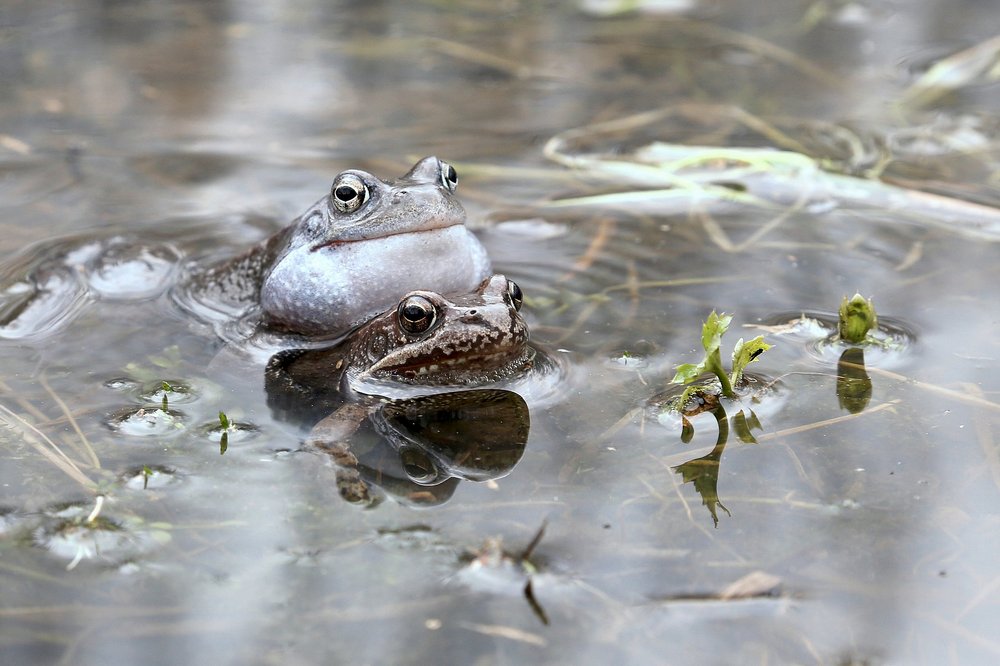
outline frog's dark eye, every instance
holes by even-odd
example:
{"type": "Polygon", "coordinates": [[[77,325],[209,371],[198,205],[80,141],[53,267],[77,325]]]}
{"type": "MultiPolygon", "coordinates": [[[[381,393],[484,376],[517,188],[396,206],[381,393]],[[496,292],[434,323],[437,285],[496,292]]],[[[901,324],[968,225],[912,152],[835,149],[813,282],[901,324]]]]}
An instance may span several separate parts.
{"type": "Polygon", "coordinates": [[[426,332],[434,325],[437,315],[435,306],[428,299],[421,296],[414,295],[406,298],[399,304],[397,315],[400,327],[408,334],[418,334],[426,332]]]}
{"type": "Polygon", "coordinates": [[[368,188],[358,176],[347,173],[338,177],[332,186],[331,199],[337,210],[343,213],[350,213],[355,211],[367,201],[370,193],[368,188]]]}
{"type": "Polygon", "coordinates": [[[516,311],[520,311],[523,301],[523,294],[519,286],[514,281],[508,280],[507,290],[516,311]]]}
{"type": "Polygon", "coordinates": [[[454,192],[457,186],[458,176],[455,168],[446,162],[442,161],[441,160],[440,165],[441,181],[442,185],[450,191],[454,192]]]}

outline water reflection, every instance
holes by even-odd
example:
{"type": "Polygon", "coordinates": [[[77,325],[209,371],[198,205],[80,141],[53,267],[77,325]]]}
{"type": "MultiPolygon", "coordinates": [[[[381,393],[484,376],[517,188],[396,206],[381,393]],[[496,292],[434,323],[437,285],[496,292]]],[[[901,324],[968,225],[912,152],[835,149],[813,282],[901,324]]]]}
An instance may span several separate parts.
{"type": "MultiPolygon", "coordinates": [[[[724,406],[716,400],[705,404],[697,413],[708,412],[715,418],[718,429],[716,443],[708,454],[688,461],[672,468],[682,479],[684,483],[692,483],[712,517],[714,525],[718,527],[718,516],[717,509],[721,508],[728,515],[732,515],[720,499],[718,491],[718,481],[722,455],[727,445],[731,426],[742,443],[757,443],[752,430],[761,430],[762,426],[754,412],[742,409],[731,417],[728,416],[724,406]]],[[[689,412],[684,415],[684,428],[681,439],[687,438],[688,442],[693,435],[694,429],[688,418],[694,416],[694,412],[689,412]]]]}
{"type": "Polygon", "coordinates": [[[481,482],[506,476],[522,457],[527,442],[530,424],[528,406],[516,392],[500,389],[478,389],[442,392],[391,400],[351,393],[343,387],[332,363],[325,377],[317,372],[314,362],[288,364],[284,361],[310,355],[326,360],[327,350],[277,354],[268,365],[265,384],[268,402],[275,417],[310,429],[305,442],[306,448],[326,454],[335,470],[336,489],[347,502],[369,506],[380,503],[384,493],[405,504],[416,506],[436,506],[449,500],[462,479],[481,482]],[[295,371],[305,367],[308,377],[295,371]]]}
{"type": "Polygon", "coordinates": [[[872,398],[872,381],[865,366],[864,348],[856,347],[850,347],[841,354],[837,367],[836,393],[840,407],[853,414],[857,414],[866,408],[872,398]]]}

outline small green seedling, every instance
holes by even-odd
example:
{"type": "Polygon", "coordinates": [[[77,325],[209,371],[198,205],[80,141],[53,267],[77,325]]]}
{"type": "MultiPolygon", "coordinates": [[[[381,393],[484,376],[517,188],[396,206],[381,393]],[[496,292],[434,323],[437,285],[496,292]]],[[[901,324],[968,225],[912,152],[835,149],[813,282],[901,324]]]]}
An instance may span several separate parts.
{"type": "Polygon", "coordinates": [[[226,414],[222,410],[219,413],[219,419],[222,430],[220,441],[220,455],[223,455],[226,451],[228,447],[228,436],[230,431],[234,429],[234,426],[226,414]]]}
{"type": "Polygon", "coordinates": [[[742,338],[737,342],[732,355],[732,371],[727,374],[721,362],[721,338],[728,328],[732,319],[732,315],[719,315],[713,310],[703,325],[701,340],[706,354],[702,361],[696,364],[681,364],[671,382],[681,384],[690,384],[706,372],[712,372],[719,380],[723,395],[731,399],[738,398],[733,388],[741,383],[746,366],[757,359],[762,353],[773,346],[763,341],[763,335],[746,342],[742,338]]]}
{"type": "Polygon", "coordinates": [[[844,297],[839,309],[838,333],[841,340],[855,344],[860,344],[866,341],[869,332],[877,328],[877,316],[872,301],[857,293],[851,298],[844,297]]]}

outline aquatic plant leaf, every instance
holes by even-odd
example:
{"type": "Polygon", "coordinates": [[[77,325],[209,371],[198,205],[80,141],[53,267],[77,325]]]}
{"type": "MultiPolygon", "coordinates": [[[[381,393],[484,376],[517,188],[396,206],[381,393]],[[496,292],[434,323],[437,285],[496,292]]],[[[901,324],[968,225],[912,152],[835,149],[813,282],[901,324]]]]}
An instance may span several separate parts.
{"type": "Polygon", "coordinates": [[[758,336],[746,343],[742,338],[736,343],[732,356],[732,372],[730,376],[730,380],[733,385],[738,385],[742,379],[744,370],[749,363],[756,361],[758,357],[773,346],[763,341],[763,336],[758,336]]]}
{"type": "Polygon", "coordinates": [[[847,342],[858,344],[864,342],[869,332],[877,327],[877,316],[871,300],[866,299],[857,292],[851,299],[845,297],[840,305],[838,330],[840,338],[847,342]]]}
{"type": "Polygon", "coordinates": [[[219,418],[220,424],[223,430],[228,431],[231,427],[231,423],[229,419],[223,411],[219,411],[219,418]]]}
{"type": "Polygon", "coordinates": [[[702,335],[702,345],[707,354],[718,350],[721,345],[721,338],[728,329],[732,319],[732,315],[718,315],[713,309],[703,326],[702,335]]]}
{"type": "Polygon", "coordinates": [[[705,358],[698,364],[683,364],[678,368],[672,383],[689,383],[705,372],[711,372],[717,376],[721,384],[723,394],[731,398],[735,398],[729,378],[722,365],[720,349],[722,336],[726,331],[732,319],[731,315],[719,315],[713,309],[703,325],[701,341],[706,354],[705,358]]]}
{"type": "Polygon", "coordinates": [[[683,364],[678,366],[674,377],[671,383],[686,384],[691,382],[705,372],[705,363],[703,360],[700,364],[683,364]]]}

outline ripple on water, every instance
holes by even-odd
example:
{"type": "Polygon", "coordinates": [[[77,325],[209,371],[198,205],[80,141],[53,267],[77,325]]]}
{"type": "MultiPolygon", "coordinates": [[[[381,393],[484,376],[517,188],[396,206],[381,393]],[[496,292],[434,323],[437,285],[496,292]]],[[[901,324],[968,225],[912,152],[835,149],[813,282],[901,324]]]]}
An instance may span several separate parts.
{"type": "Polygon", "coordinates": [[[170,540],[169,532],[146,528],[137,518],[123,519],[107,516],[105,510],[92,517],[95,507],[93,501],[57,505],[43,512],[41,524],[32,532],[32,544],[69,563],[66,568],[73,568],[84,559],[116,564],[147,554],[161,544],[170,540]]]}
{"type": "Polygon", "coordinates": [[[8,507],[0,507],[0,539],[18,528],[24,520],[24,516],[14,508],[8,507]]]}
{"type": "Polygon", "coordinates": [[[171,409],[164,410],[157,406],[147,406],[137,407],[132,406],[116,410],[105,419],[105,424],[114,431],[126,435],[140,437],[165,436],[177,433],[185,427],[185,416],[182,412],[171,409]]]}
{"type": "Polygon", "coordinates": [[[835,365],[846,350],[852,348],[863,348],[865,352],[865,363],[874,366],[887,366],[904,358],[917,340],[917,335],[911,326],[896,318],[878,316],[878,328],[869,333],[869,340],[860,345],[845,342],[838,339],[838,313],[817,311],[779,313],[767,317],[761,322],[761,326],[768,329],[771,334],[800,341],[807,354],[826,365],[835,365]]]}
{"type": "Polygon", "coordinates": [[[144,244],[122,238],[110,239],[104,251],[87,266],[86,276],[89,286],[98,297],[105,299],[139,299],[155,297],[168,287],[181,255],[176,249],[165,243],[144,244]]]}
{"type": "Polygon", "coordinates": [[[78,274],[66,268],[58,268],[44,274],[27,279],[18,280],[0,287],[0,338],[13,339],[42,338],[58,331],[73,319],[91,300],[84,283],[78,274]]]}
{"type": "Polygon", "coordinates": [[[183,482],[183,476],[173,469],[165,466],[155,465],[150,465],[131,469],[125,472],[121,477],[124,487],[133,490],[150,490],[166,488],[183,482]]]}
{"type": "Polygon", "coordinates": [[[203,425],[199,429],[199,433],[211,441],[217,443],[221,443],[224,435],[228,444],[248,441],[256,437],[260,434],[260,428],[254,424],[246,422],[230,422],[227,427],[223,427],[220,422],[216,422],[203,425]]]}

